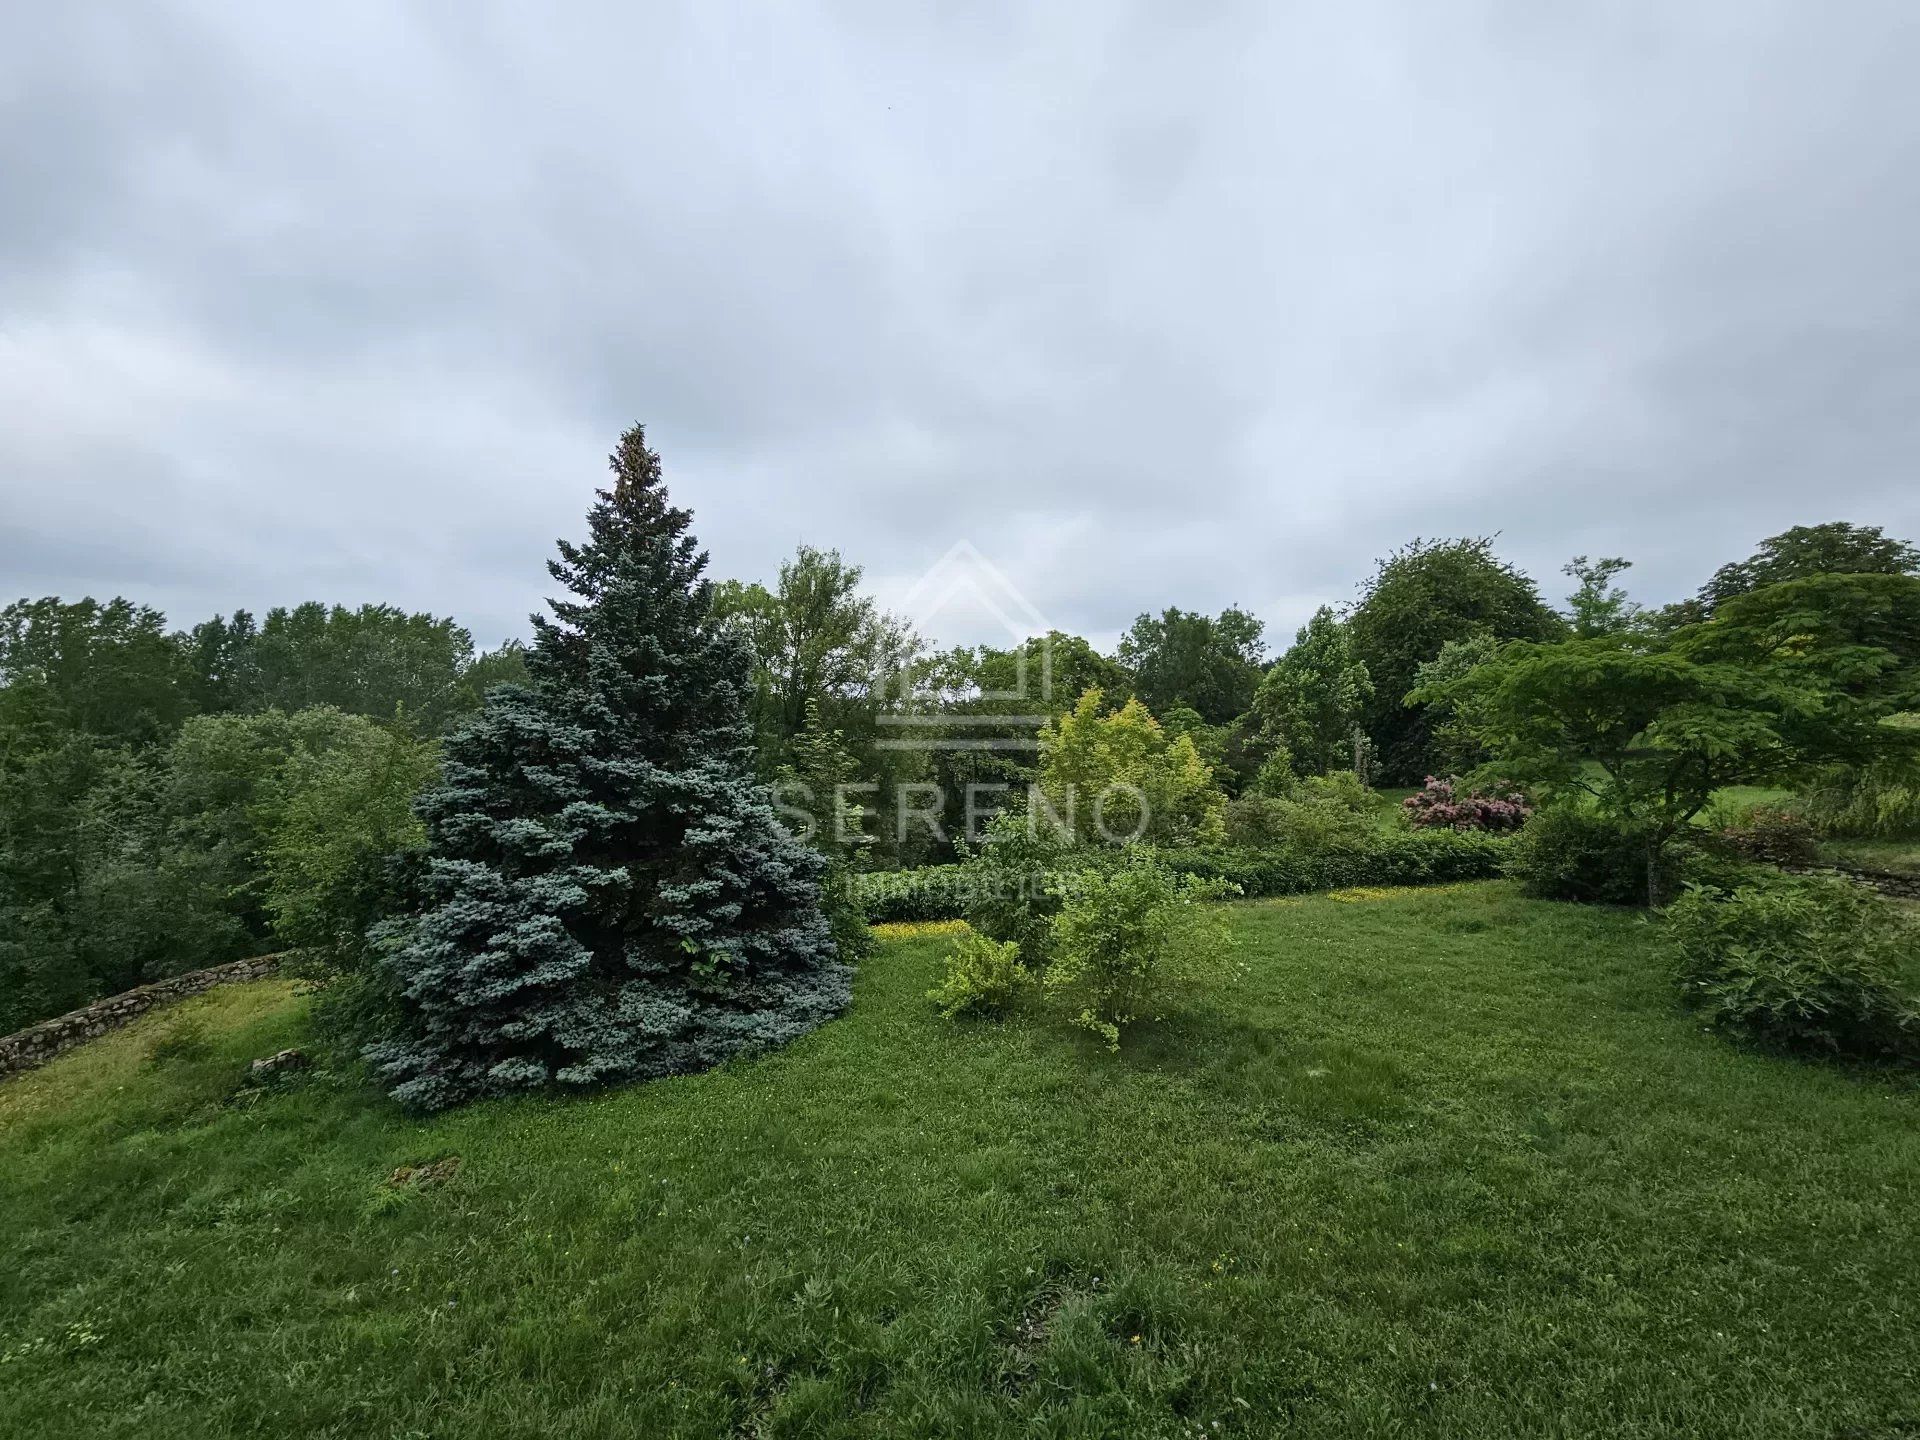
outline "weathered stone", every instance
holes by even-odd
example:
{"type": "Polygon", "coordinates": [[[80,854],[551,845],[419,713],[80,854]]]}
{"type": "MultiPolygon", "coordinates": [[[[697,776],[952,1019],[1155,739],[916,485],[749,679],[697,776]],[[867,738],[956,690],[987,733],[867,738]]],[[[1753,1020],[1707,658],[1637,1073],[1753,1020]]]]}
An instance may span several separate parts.
{"type": "Polygon", "coordinates": [[[269,1056],[257,1058],[251,1062],[250,1071],[254,1078],[263,1078],[307,1068],[310,1062],[305,1053],[297,1049],[286,1049],[269,1056]]]}

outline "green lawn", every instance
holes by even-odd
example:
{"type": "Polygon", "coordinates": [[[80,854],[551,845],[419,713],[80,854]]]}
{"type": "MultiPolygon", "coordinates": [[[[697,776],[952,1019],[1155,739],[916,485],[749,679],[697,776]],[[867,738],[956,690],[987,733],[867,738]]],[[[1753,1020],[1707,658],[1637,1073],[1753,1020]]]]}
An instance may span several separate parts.
{"type": "Polygon", "coordinates": [[[1491,885],[1236,905],[1249,974],[1199,994],[1191,1011],[1107,1054],[1056,1021],[947,1025],[923,1001],[944,939],[894,939],[863,971],[852,1015],[784,1052],[717,1072],[566,1103],[505,1102],[418,1122],[318,1075],[276,1094],[229,1100],[245,1061],[298,1035],[302,1003],[284,982],[216,991],[0,1088],[0,1435],[915,1436],[1603,1435],[1890,1436],[1920,1432],[1920,1086],[1909,1076],[1799,1064],[1735,1050],[1677,1010],[1648,926],[1638,916],[1527,902],[1491,885]],[[462,1166],[443,1185],[390,1187],[395,1167],[458,1155],[462,1166]]]}

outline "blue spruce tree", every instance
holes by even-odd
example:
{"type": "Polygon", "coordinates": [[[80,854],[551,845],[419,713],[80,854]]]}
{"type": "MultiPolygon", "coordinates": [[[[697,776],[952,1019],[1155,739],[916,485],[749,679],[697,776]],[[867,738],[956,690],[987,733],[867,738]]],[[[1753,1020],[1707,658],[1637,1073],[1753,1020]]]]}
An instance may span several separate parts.
{"type": "Polygon", "coordinates": [[[610,458],[615,479],[590,511],[587,543],[562,542],[549,570],[571,597],[551,600],[527,659],[528,685],[496,687],[479,713],[446,742],[443,782],[419,800],[432,853],[421,912],[396,933],[387,962],[402,999],[402,1031],[368,1052],[398,1101],[429,1109],[517,1091],[590,1087],[706,1068],[743,1049],[779,1044],[811,1030],[846,1007],[851,979],[821,908],[822,859],[786,834],[752,778],[747,655],[710,614],[710,585],[685,512],[668,505],[657,458],[635,426],[610,458]]]}

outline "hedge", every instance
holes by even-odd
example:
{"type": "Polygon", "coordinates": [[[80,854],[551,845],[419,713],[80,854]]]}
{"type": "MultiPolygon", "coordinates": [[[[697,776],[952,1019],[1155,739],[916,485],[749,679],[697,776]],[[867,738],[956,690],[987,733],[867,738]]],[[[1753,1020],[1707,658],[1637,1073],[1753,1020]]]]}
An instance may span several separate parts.
{"type": "MultiPolygon", "coordinates": [[[[1499,877],[1515,843],[1510,835],[1446,830],[1382,831],[1356,848],[1309,850],[1295,847],[1158,849],[1155,853],[1173,870],[1235,883],[1247,897],[1286,895],[1365,885],[1413,885],[1499,877]]],[[[874,923],[961,918],[975,873],[969,866],[953,864],[900,871],[860,873],[847,877],[853,894],[874,923]]],[[[1090,863],[1118,857],[1114,854],[1089,854],[1090,863]]]]}

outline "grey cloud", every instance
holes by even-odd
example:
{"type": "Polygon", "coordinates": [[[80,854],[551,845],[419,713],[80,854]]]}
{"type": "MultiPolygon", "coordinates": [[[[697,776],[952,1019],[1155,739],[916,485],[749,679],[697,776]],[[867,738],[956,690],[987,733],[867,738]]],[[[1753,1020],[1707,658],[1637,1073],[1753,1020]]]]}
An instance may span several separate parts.
{"type": "Polygon", "coordinates": [[[238,604],[380,598],[456,614],[488,642],[523,628],[553,536],[573,532],[618,429],[643,419],[722,574],[767,575],[798,541],[837,545],[880,577],[909,576],[965,536],[1002,562],[1053,621],[1108,639],[1143,608],[1251,605],[1282,643],[1318,600],[1347,601],[1375,557],[1415,534],[1490,533],[1554,595],[1570,553],[1625,553],[1644,599],[1672,599],[1785,524],[1842,517],[1920,534],[1912,461],[1920,445],[1920,177],[1919,20],[1903,0],[1826,5],[1720,0],[1605,13],[1505,2],[1433,7],[1406,1],[1332,7],[880,6],[795,9],[350,5],[302,14],[233,4],[18,8],[0,27],[0,410],[0,570],[18,589],[124,589],[187,620],[238,604]]]}

